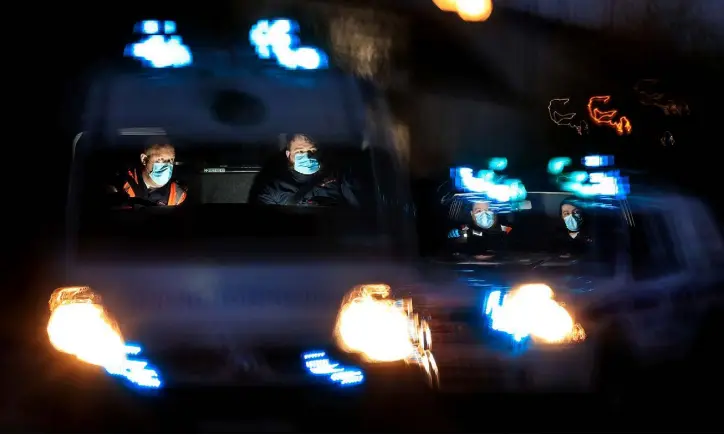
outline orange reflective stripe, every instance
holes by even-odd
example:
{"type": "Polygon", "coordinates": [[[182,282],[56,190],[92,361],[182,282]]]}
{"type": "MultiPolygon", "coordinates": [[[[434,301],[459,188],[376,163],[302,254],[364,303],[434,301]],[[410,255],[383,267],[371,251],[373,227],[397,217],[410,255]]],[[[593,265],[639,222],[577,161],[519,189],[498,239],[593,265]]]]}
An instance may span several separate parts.
{"type": "Polygon", "coordinates": [[[168,205],[173,206],[179,205],[185,201],[186,197],[186,193],[184,189],[179,186],[173,181],[170,186],[169,192],[169,196],[168,205]]]}
{"type": "Polygon", "coordinates": [[[175,206],[176,204],[176,183],[172,182],[171,183],[169,191],[169,197],[167,203],[168,206],[175,206]]]}
{"type": "Polygon", "coordinates": [[[123,186],[124,191],[128,194],[129,197],[135,197],[135,193],[132,188],[128,182],[125,182],[125,183],[123,186]]]}
{"type": "Polygon", "coordinates": [[[128,172],[128,176],[132,179],[137,183],[138,183],[138,179],[137,174],[135,169],[133,170],[129,170],[128,172]]]}

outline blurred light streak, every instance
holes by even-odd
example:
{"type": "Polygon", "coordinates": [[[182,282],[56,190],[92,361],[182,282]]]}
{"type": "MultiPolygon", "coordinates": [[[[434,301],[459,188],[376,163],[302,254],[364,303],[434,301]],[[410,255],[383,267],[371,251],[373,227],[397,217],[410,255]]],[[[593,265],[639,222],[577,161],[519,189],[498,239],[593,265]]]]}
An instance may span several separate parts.
{"type": "Polygon", "coordinates": [[[660,83],[658,79],[642,79],[637,82],[634,87],[634,91],[639,95],[639,100],[642,105],[653,106],[660,108],[666,116],[681,116],[688,115],[690,111],[687,103],[670,98],[667,98],[666,94],[655,90],[656,86],[660,83]]]}
{"type": "Polygon", "coordinates": [[[491,16],[493,8],[492,1],[490,0],[457,0],[457,13],[464,21],[477,22],[486,21],[491,16]]]}
{"type": "Polygon", "coordinates": [[[433,3],[441,10],[447,12],[456,12],[463,21],[476,22],[486,21],[491,16],[493,9],[492,0],[433,0],[433,3]]]}
{"type": "Polygon", "coordinates": [[[309,374],[318,377],[325,377],[331,382],[341,386],[349,386],[363,383],[364,379],[364,374],[360,368],[344,366],[337,362],[330,359],[324,351],[309,351],[302,355],[305,366],[309,374]]]}
{"type": "Polygon", "coordinates": [[[585,156],[582,160],[583,165],[590,168],[603,167],[610,166],[614,164],[614,156],[608,155],[588,155],[590,156],[585,156]]]}
{"type": "Polygon", "coordinates": [[[548,110],[549,116],[551,120],[554,123],[559,126],[567,126],[576,130],[579,135],[582,135],[588,132],[588,125],[583,119],[577,124],[572,122],[578,113],[573,112],[562,114],[554,110],[553,107],[556,104],[566,105],[571,100],[568,98],[556,98],[549,101],[548,110]]]}
{"type": "Polygon", "coordinates": [[[509,334],[518,343],[529,336],[546,343],[556,343],[585,340],[586,335],[581,325],[575,322],[570,312],[555,300],[553,290],[545,284],[526,284],[504,295],[501,291],[493,291],[485,298],[484,309],[484,314],[490,318],[492,329],[509,334]]]}
{"type": "Polygon", "coordinates": [[[433,0],[433,3],[441,10],[447,12],[456,12],[457,10],[457,0],[433,0]]]}
{"type": "Polygon", "coordinates": [[[625,198],[630,192],[630,186],[626,177],[622,177],[619,171],[613,170],[612,171],[588,173],[584,171],[576,171],[560,177],[558,182],[562,190],[573,193],[582,197],[610,197],[625,198]]]}
{"type": "Polygon", "coordinates": [[[170,67],[177,68],[185,67],[191,65],[193,60],[189,47],[184,44],[180,36],[150,35],[140,41],[128,46],[126,50],[126,55],[140,60],[144,65],[154,68],[166,68],[170,67]]]}
{"type": "Polygon", "coordinates": [[[255,47],[258,56],[262,59],[269,59],[274,58],[281,67],[292,70],[298,69],[313,70],[326,68],[328,64],[327,55],[322,51],[314,47],[300,46],[297,34],[299,30],[298,24],[294,21],[285,19],[270,20],[260,20],[250,29],[249,38],[251,45],[255,47]]]}
{"type": "Polygon", "coordinates": [[[480,170],[476,175],[472,168],[461,167],[451,169],[451,177],[457,188],[467,192],[471,192],[483,194],[490,200],[504,203],[511,201],[517,201],[524,200],[527,195],[527,191],[522,181],[518,179],[507,179],[502,176],[496,175],[494,171],[490,170],[480,170]]]}
{"type": "Polygon", "coordinates": [[[569,157],[555,157],[550,160],[548,164],[548,173],[554,175],[558,175],[562,173],[565,167],[571,165],[572,161],[569,157]]]}
{"type": "Polygon", "coordinates": [[[661,144],[664,146],[674,146],[676,143],[672,133],[670,131],[666,131],[660,139],[661,144]]]}
{"type": "Polygon", "coordinates": [[[409,317],[405,309],[397,304],[395,300],[390,299],[390,287],[384,284],[367,284],[354,289],[347,297],[339,311],[335,333],[341,347],[347,352],[362,353],[369,361],[378,362],[387,362],[404,360],[410,357],[414,351],[413,344],[409,331],[409,317]]]}
{"type": "Polygon", "coordinates": [[[615,129],[618,135],[630,134],[632,130],[632,127],[631,123],[627,117],[621,116],[618,121],[613,121],[618,112],[616,109],[605,111],[593,107],[595,103],[599,103],[604,104],[608,103],[611,98],[610,96],[592,96],[589,100],[587,107],[590,118],[596,125],[607,125],[615,129]]]}

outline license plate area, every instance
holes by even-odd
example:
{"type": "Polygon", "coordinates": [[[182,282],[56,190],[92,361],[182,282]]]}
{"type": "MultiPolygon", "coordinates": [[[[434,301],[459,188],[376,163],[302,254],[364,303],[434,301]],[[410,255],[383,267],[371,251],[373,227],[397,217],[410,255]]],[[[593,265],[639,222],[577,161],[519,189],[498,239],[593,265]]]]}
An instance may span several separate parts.
{"type": "Polygon", "coordinates": [[[225,348],[186,348],[172,350],[156,353],[151,357],[165,381],[173,384],[177,383],[244,384],[266,383],[267,381],[278,382],[285,380],[307,378],[308,374],[305,369],[301,349],[291,348],[245,348],[241,349],[225,348]]]}

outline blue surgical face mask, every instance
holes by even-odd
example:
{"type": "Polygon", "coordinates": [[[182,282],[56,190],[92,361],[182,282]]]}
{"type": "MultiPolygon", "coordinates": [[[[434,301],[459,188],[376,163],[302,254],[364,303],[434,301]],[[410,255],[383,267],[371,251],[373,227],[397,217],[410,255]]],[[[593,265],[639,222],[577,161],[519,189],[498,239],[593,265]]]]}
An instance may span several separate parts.
{"type": "Polygon", "coordinates": [[[488,229],[493,226],[494,220],[494,214],[489,211],[481,211],[483,212],[476,213],[474,217],[475,217],[475,221],[477,226],[484,229],[488,229]]]}
{"type": "Polygon", "coordinates": [[[564,219],[565,224],[568,230],[574,232],[578,231],[579,227],[579,222],[573,214],[566,216],[564,219]]]}
{"type": "Polygon", "coordinates": [[[309,175],[313,174],[320,170],[320,166],[319,161],[315,158],[309,157],[308,153],[299,153],[295,154],[294,161],[294,169],[298,172],[302,174],[309,175]]]}
{"type": "Polygon", "coordinates": [[[173,169],[173,163],[154,163],[152,169],[149,173],[151,180],[159,186],[163,186],[167,184],[170,180],[172,175],[173,169]]]}

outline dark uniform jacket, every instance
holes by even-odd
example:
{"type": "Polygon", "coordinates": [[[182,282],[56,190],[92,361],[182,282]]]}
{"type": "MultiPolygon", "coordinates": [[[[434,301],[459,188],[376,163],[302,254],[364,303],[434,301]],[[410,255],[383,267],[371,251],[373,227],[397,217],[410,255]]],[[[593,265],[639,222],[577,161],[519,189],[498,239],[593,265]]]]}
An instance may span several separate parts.
{"type": "Polygon", "coordinates": [[[577,256],[585,254],[590,250],[593,243],[593,238],[584,227],[578,233],[576,237],[571,237],[568,230],[558,230],[555,235],[554,242],[556,250],[562,254],[567,254],[577,256]]]}
{"type": "Polygon", "coordinates": [[[350,176],[337,171],[327,171],[323,169],[314,174],[308,175],[299,173],[292,168],[286,167],[279,170],[273,175],[263,177],[259,184],[254,188],[250,202],[259,204],[276,205],[342,205],[359,206],[355,193],[355,188],[350,176]]]}

